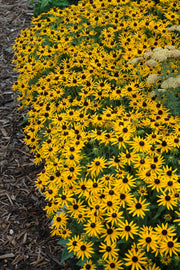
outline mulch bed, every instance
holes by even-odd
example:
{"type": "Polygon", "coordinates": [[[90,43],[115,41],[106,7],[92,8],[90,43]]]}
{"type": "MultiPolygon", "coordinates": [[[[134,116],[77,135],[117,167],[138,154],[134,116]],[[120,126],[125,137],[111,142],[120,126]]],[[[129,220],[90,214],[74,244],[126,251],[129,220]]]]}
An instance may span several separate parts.
{"type": "Polygon", "coordinates": [[[16,269],[51,270],[61,269],[65,270],[76,269],[72,261],[61,263],[61,255],[63,247],[57,245],[59,238],[50,236],[49,221],[46,217],[43,209],[45,205],[44,197],[34,187],[34,180],[43,167],[34,165],[30,150],[23,142],[23,132],[20,124],[25,114],[18,110],[18,103],[16,100],[16,95],[11,88],[12,84],[17,80],[17,74],[13,69],[14,67],[11,62],[14,56],[13,52],[11,48],[14,43],[15,38],[19,35],[21,29],[29,28],[33,13],[33,9],[28,0],[0,0],[0,61],[1,65],[0,80],[0,270],[16,269]]]}

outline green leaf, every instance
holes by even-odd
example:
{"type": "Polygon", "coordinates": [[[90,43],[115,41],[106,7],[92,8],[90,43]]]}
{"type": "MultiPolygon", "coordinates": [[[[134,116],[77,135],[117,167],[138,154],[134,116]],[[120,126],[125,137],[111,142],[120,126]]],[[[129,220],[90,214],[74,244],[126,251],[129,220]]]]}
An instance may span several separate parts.
{"type": "Polygon", "coordinates": [[[29,118],[29,116],[25,116],[23,120],[21,121],[23,122],[20,122],[19,126],[21,126],[27,123],[29,118]]]}
{"type": "Polygon", "coordinates": [[[42,0],[41,5],[41,9],[45,8],[49,3],[49,0],[42,0]]]}
{"type": "Polygon", "coordinates": [[[69,6],[69,2],[66,0],[53,0],[53,4],[60,7],[64,7],[69,6]]]}
{"type": "Polygon", "coordinates": [[[151,219],[154,220],[158,218],[164,210],[165,208],[166,207],[163,206],[159,207],[159,208],[156,215],[151,219]]]}
{"type": "Polygon", "coordinates": [[[87,259],[82,260],[84,261],[80,260],[75,264],[78,266],[83,267],[87,260],[87,259]]]}
{"type": "Polygon", "coordinates": [[[68,240],[66,239],[60,239],[57,243],[59,245],[63,245],[61,246],[65,245],[64,246],[68,243],[68,240]]]}
{"type": "Polygon", "coordinates": [[[117,244],[124,244],[128,242],[124,239],[122,239],[118,241],[117,244]]]}
{"type": "Polygon", "coordinates": [[[73,251],[69,252],[67,249],[67,246],[63,251],[62,253],[61,262],[62,263],[66,260],[74,256],[74,252],[73,251]]]}
{"type": "Polygon", "coordinates": [[[30,0],[30,4],[33,5],[34,0],[30,0]]]}
{"type": "Polygon", "coordinates": [[[11,47],[9,47],[4,50],[10,53],[14,52],[13,51],[13,48],[11,47]]]}

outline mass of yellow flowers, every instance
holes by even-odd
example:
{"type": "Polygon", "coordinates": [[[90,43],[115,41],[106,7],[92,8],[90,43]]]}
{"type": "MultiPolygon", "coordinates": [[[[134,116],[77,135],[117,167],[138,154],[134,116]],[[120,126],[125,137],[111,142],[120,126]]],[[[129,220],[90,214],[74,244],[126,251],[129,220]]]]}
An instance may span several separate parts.
{"type": "Polygon", "coordinates": [[[76,5],[71,5],[63,10],[55,8],[32,19],[32,28],[22,30],[13,47],[16,55],[14,60],[19,76],[12,88],[19,93],[20,109],[24,108],[27,112],[24,127],[25,136],[24,142],[30,146],[36,164],[43,164],[43,168],[35,181],[35,185],[43,194],[47,203],[44,209],[51,221],[51,233],[60,237],[59,243],[65,246],[62,256],[62,260],[75,256],[81,270],[120,270],[165,270],[180,269],[180,145],[180,110],[178,103],[180,96],[180,30],[178,26],[180,22],[180,3],[176,0],[87,0],[82,0],[76,5]]]}

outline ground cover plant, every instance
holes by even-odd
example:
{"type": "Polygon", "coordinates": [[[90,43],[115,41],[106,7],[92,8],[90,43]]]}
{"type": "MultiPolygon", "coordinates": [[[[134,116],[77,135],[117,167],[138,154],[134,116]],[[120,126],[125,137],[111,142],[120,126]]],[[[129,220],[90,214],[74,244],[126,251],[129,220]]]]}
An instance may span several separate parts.
{"type": "Polygon", "coordinates": [[[141,269],[152,270],[179,268],[180,236],[180,215],[179,202],[180,180],[179,150],[180,144],[179,77],[179,4],[175,1],[138,1],[120,0],[94,1],[82,1],[63,10],[55,8],[33,19],[31,28],[23,30],[14,45],[16,70],[20,73],[17,82],[13,85],[14,90],[19,91],[20,108],[27,109],[26,125],[24,129],[26,136],[24,140],[31,148],[36,164],[44,163],[44,168],[36,180],[36,186],[44,195],[47,202],[45,209],[47,215],[52,221],[52,235],[58,235],[62,238],[58,243],[65,246],[62,256],[62,261],[75,255],[81,269],[141,269]],[[171,85],[172,77],[175,84],[171,85]]]}
{"type": "Polygon", "coordinates": [[[30,4],[34,6],[34,15],[38,15],[44,12],[46,12],[50,10],[51,8],[56,7],[63,9],[71,4],[77,4],[78,2],[78,0],[39,0],[35,3],[34,4],[34,0],[30,0],[30,4]]]}

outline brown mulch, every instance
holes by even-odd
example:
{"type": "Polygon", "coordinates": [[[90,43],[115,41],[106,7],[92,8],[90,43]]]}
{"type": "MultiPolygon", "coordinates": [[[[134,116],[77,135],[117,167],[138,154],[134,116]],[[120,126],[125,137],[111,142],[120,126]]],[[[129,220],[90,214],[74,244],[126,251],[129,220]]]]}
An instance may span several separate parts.
{"type": "Polygon", "coordinates": [[[25,113],[18,110],[18,103],[16,100],[16,95],[11,88],[12,84],[17,80],[17,74],[13,69],[14,67],[11,62],[14,56],[13,52],[11,48],[14,43],[15,38],[19,35],[21,29],[29,28],[33,13],[33,9],[30,4],[30,0],[0,0],[0,96],[0,270],[18,269],[49,270],[63,269],[63,270],[76,268],[68,262],[61,264],[61,258],[62,248],[57,243],[59,238],[50,236],[49,224],[50,222],[46,217],[43,209],[45,205],[44,198],[34,187],[34,180],[43,167],[34,165],[30,150],[23,142],[23,132],[20,124],[23,119],[25,113]]]}

